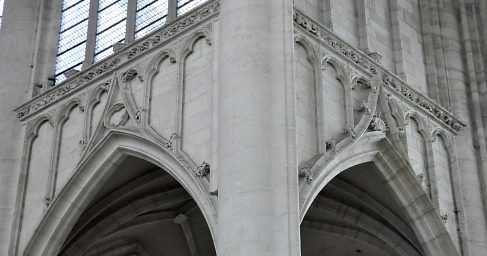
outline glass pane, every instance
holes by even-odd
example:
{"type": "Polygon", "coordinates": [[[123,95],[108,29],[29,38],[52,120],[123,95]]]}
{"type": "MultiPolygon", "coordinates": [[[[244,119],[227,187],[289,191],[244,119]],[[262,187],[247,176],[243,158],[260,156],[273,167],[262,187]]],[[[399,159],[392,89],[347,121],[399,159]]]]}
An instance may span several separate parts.
{"type": "Polygon", "coordinates": [[[207,1],[208,0],[178,0],[177,14],[180,15],[181,15],[193,9],[198,6],[207,1]]]}
{"type": "Polygon", "coordinates": [[[64,72],[73,68],[80,70],[85,57],[86,43],[88,23],[89,7],[89,0],[63,0],[63,7],[60,32],[58,45],[56,65],[55,71],[56,83],[59,83],[65,80],[64,72]]]}
{"type": "Polygon", "coordinates": [[[88,20],[86,20],[81,23],[75,26],[70,29],[65,31],[60,34],[58,50],[58,54],[62,54],[63,52],[76,45],[86,40],[87,36],[87,32],[88,20]]]}
{"type": "Polygon", "coordinates": [[[89,0],[85,0],[80,2],[79,2],[69,8],[65,9],[62,14],[61,31],[68,29],[84,20],[88,20],[89,10],[89,0]]]}
{"type": "Polygon", "coordinates": [[[61,55],[57,56],[56,69],[56,84],[66,79],[63,74],[67,70],[74,68],[80,71],[82,62],[83,64],[86,47],[86,42],[83,43],[75,47],[61,55]]]}
{"type": "Polygon", "coordinates": [[[126,29],[127,8],[128,0],[101,0],[99,3],[99,9],[97,26],[97,30],[95,52],[95,62],[113,53],[112,47],[115,43],[124,41],[126,29]]]}
{"type": "Polygon", "coordinates": [[[0,28],[1,26],[3,14],[3,10],[4,0],[0,0],[0,28]]]}
{"type": "Polygon", "coordinates": [[[137,0],[136,25],[135,38],[137,39],[151,32],[165,24],[166,18],[168,11],[168,0],[137,0]]]}

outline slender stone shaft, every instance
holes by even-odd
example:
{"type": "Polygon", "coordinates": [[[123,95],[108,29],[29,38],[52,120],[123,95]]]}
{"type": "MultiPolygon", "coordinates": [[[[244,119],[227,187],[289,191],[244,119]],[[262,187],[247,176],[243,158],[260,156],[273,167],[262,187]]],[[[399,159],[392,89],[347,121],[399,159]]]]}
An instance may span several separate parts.
{"type": "Polygon", "coordinates": [[[40,1],[24,0],[5,0],[2,23],[0,34],[0,58],[2,62],[0,66],[0,101],[3,105],[0,109],[0,211],[0,245],[0,255],[7,255],[10,239],[19,175],[22,142],[20,125],[12,108],[21,104],[25,99],[29,86],[29,77],[32,67],[32,58],[35,49],[36,27],[40,1]]]}
{"type": "Polygon", "coordinates": [[[292,74],[292,1],[263,0],[221,0],[218,47],[219,47],[219,125],[220,137],[219,141],[218,230],[217,247],[218,255],[263,255],[299,255],[297,247],[299,228],[297,213],[297,170],[295,162],[295,154],[290,153],[286,143],[292,144],[293,136],[289,135],[292,128],[289,111],[293,111],[292,74]]]}

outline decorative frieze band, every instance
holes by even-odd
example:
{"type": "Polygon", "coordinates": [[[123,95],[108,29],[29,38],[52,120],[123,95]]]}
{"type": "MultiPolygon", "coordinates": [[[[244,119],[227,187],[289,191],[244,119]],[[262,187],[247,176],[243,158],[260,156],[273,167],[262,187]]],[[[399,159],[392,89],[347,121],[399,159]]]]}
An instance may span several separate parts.
{"type": "Polygon", "coordinates": [[[148,50],[153,48],[198,25],[209,18],[215,15],[219,12],[219,2],[215,0],[209,1],[177,19],[153,33],[129,46],[125,47],[112,56],[106,59],[86,70],[82,71],[66,80],[43,94],[37,96],[25,103],[15,109],[17,116],[20,120],[24,120],[37,112],[87,86],[92,80],[113,70],[133,58],[148,50]],[[127,56],[127,58],[122,58],[122,56],[127,56]]]}
{"type": "Polygon", "coordinates": [[[294,9],[293,18],[296,25],[306,31],[325,45],[357,65],[372,76],[383,74],[382,80],[386,90],[393,91],[404,99],[410,101],[416,106],[425,111],[454,131],[457,132],[466,125],[460,121],[452,114],[432,100],[418,92],[396,76],[384,68],[375,60],[363,53],[359,50],[340,39],[325,27],[304,14],[299,9],[294,9]]]}

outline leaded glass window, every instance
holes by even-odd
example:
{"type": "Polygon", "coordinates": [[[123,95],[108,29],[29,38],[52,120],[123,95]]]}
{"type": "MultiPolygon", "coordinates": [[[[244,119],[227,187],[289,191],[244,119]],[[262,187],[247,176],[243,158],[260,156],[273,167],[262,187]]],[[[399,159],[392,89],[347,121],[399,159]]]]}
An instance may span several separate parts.
{"type": "MultiPolygon", "coordinates": [[[[80,71],[92,64],[97,62],[113,53],[113,46],[117,43],[132,43],[134,39],[138,39],[148,34],[162,26],[166,23],[168,16],[169,1],[173,1],[171,16],[179,15],[187,12],[206,1],[206,0],[85,0],[63,0],[63,5],[55,74],[57,84],[66,79],[64,75],[66,71],[73,69],[80,71]]],[[[0,9],[2,6],[4,0],[0,0],[0,9]]],[[[0,25],[1,21],[1,9],[0,10],[0,25]]]]}
{"type": "Polygon", "coordinates": [[[180,15],[181,15],[193,9],[203,3],[207,1],[208,0],[178,0],[177,10],[177,14],[180,15]]]}
{"type": "Polygon", "coordinates": [[[85,57],[86,43],[88,24],[89,4],[89,0],[65,0],[63,6],[59,39],[55,72],[56,82],[58,83],[65,79],[65,78],[62,74],[68,70],[73,69],[81,70],[81,67],[85,57]]]}
{"type": "Polygon", "coordinates": [[[125,38],[127,13],[128,0],[100,0],[99,3],[98,17],[94,61],[96,62],[113,53],[113,45],[118,42],[123,42],[125,38]]]}
{"type": "Polygon", "coordinates": [[[168,12],[168,0],[137,0],[136,22],[135,33],[135,38],[137,39],[151,32],[165,24],[168,12]]]}
{"type": "Polygon", "coordinates": [[[0,0],[0,28],[1,26],[3,14],[3,10],[4,0],[0,0]]]}

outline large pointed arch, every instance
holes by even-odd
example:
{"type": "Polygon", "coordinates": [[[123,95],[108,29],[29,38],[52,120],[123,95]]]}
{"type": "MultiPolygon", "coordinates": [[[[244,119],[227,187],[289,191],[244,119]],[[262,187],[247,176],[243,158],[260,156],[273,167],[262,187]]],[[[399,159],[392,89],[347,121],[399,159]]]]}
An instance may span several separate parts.
{"type": "Polygon", "coordinates": [[[192,170],[170,152],[139,135],[120,131],[111,131],[90,153],[77,167],[74,174],[53,202],[27,246],[23,255],[56,255],[61,248],[71,229],[98,191],[105,183],[108,178],[116,171],[125,158],[131,156],[145,160],[161,168],[178,181],[194,200],[201,211],[208,225],[213,241],[216,227],[216,213],[213,202],[208,193],[208,182],[195,176],[192,170]]]}
{"type": "Polygon", "coordinates": [[[447,231],[431,201],[415,178],[413,172],[395,148],[381,132],[365,133],[358,141],[338,154],[332,159],[323,157],[317,160],[310,172],[316,176],[314,183],[306,184],[302,183],[300,189],[300,217],[302,222],[306,213],[315,199],[322,190],[331,180],[344,171],[361,164],[370,163],[374,165],[386,180],[395,199],[402,209],[407,218],[406,222],[412,228],[426,255],[459,255],[450,236],[447,231]]]}

